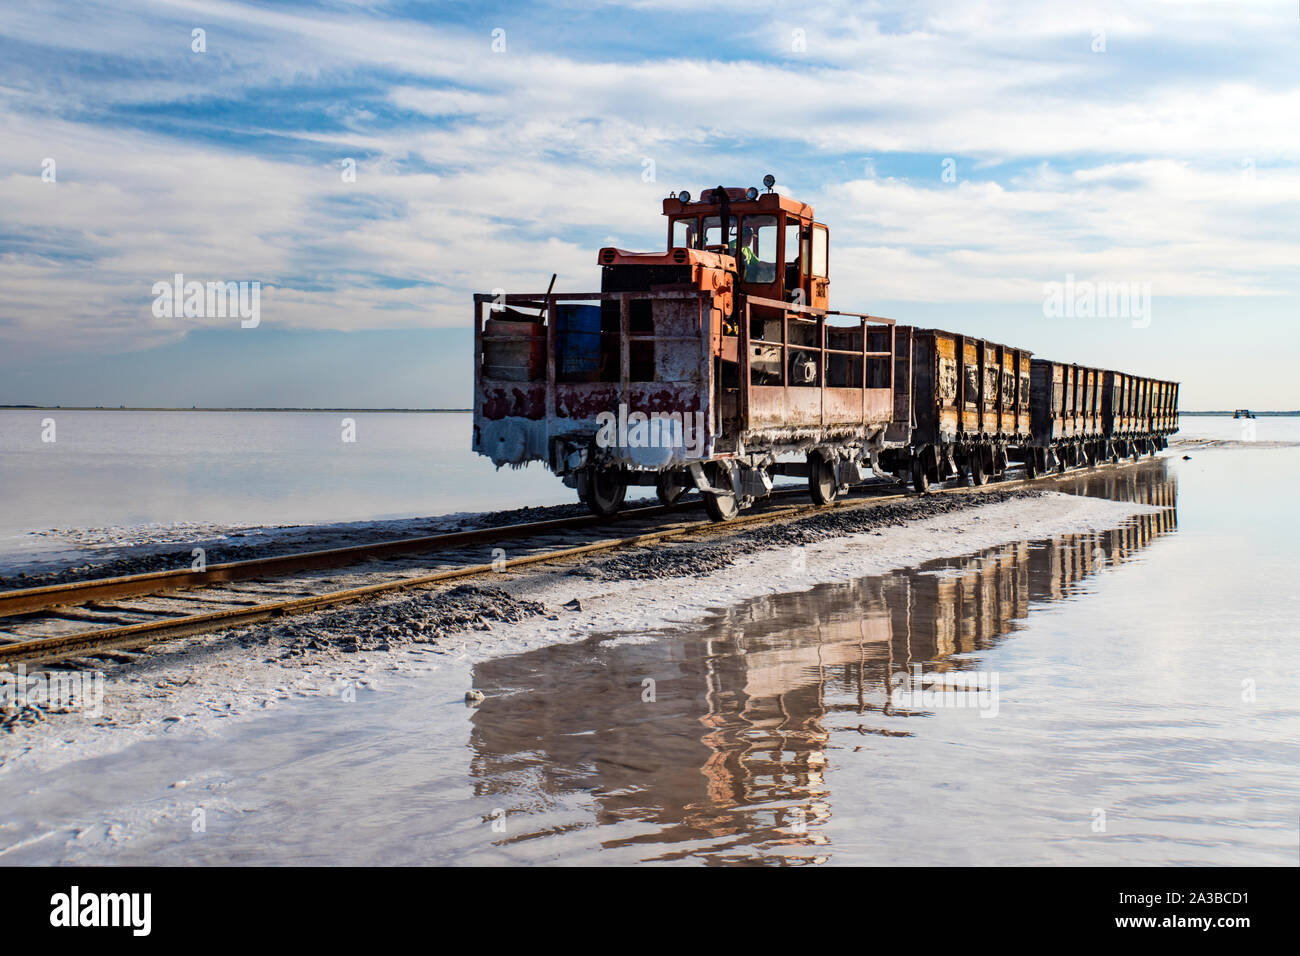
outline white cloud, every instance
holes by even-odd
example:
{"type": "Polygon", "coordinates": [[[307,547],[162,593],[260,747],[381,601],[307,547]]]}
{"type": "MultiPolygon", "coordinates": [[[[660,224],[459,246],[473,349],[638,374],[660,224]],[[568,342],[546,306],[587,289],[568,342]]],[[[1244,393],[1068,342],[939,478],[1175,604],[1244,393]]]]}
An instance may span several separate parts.
{"type": "MultiPolygon", "coordinates": [[[[0,195],[8,232],[30,238],[0,257],[0,337],[27,353],[151,346],[183,333],[182,325],[149,315],[149,285],[176,272],[206,279],[258,279],[277,286],[265,321],[302,329],[464,325],[474,291],[539,289],[555,270],[561,288],[593,289],[597,244],[661,244],[660,196],[770,170],[799,187],[833,227],[836,302],[845,308],[869,308],[872,300],[1007,301],[1041,297],[1041,284],[1066,274],[1147,281],[1168,294],[1255,296],[1289,291],[1300,188],[1290,118],[1300,114],[1300,85],[1222,67],[1244,47],[1265,68],[1283,47],[1277,12],[1264,4],[1159,4],[1053,8],[1021,3],[928,3],[891,10],[880,4],[765,11],[746,5],[729,58],[601,56],[599,45],[557,49],[513,31],[508,54],[491,54],[489,32],[394,21],[381,9],[295,12],[234,4],[176,1],[120,7],[87,5],[74,28],[43,4],[5,6],[0,27],[9,38],[78,55],[124,58],[136,68],[115,80],[28,72],[0,86],[0,195]],[[222,111],[220,125],[245,136],[277,136],[277,151],[133,126],[115,108],[142,105],[196,129],[212,121],[177,108],[223,99],[244,105],[222,111]],[[330,112],[340,128],[318,130],[258,109],[258,92],[350,86],[366,91],[356,102],[343,96],[330,112]],[[961,157],[959,182],[942,184],[938,174],[876,175],[890,153],[961,157]],[[1198,72],[1170,65],[1168,50],[1200,47],[1221,65],[1198,72]],[[208,28],[206,61],[188,54],[189,24],[208,28]],[[336,163],[344,156],[360,157],[357,183],[342,183],[336,163]],[[806,55],[788,55],[788,38],[797,26],[809,37],[806,55]],[[40,159],[58,159],[58,185],[40,182],[40,159]],[[1105,55],[1088,49],[1094,27],[1108,31],[1105,55]],[[656,161],[657,182],[641,182],[642,157],[656,161]],[[1037,163],[987,181],[1006,162],[1037,163]],[[392,109],[417,118],[393,124],[392,109]]],[[[636,2],[636,16],[669,16],[683,4],[636,2]]],[[[734,6],[690,4],[701,17],[734,6]]]]}

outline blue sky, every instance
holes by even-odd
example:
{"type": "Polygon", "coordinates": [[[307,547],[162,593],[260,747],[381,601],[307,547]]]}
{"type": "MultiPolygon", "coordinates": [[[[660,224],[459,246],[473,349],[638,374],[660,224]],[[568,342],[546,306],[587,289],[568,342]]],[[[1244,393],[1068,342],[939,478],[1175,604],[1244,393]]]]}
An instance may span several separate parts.
{"type": "Polygon", "coordinates": [[[57,4],[8,0],[0,11],[0,404],[468,406],[472,293],[541,290],[554,270],[561,290],[598,288],[597,247],[658,248],[665,237],[658,201],[671,190],[755,184],[770,170],[783,190],[812,203],[832,231],[832,305],[995,338],[1053,356],[1182,380],[1184,408],[1299,407],[1300,305],[1300,13],[1293,2],[771,4],[725,0],[638,0],[602,4],[122,2],[57,4]],[[178,273],[199,281],[258,280],[264,287],[260,324],[153,316],[151,286],[178,273]],[[1045,316],[1044,285],[1065,280],[1151,289],[1150,319],[1045,316]],[[193,50],[193,29],[204,29],[205,51],[193,50]],[[356,161],[355,182],[341,175],[347,158],[356,161]]]}

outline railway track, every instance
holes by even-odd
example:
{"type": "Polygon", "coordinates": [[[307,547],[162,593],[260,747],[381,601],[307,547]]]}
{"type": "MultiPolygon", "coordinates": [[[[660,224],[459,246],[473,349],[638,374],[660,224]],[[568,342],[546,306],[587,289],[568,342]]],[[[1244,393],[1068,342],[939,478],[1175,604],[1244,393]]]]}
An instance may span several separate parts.
{"type": "MultiPolygon", "coordinates": [[[[188,568],[58,584],[0,592],[0,670],[22,663],[76,662],[80,658],[111,657],[125,650],[343,604],[385,594],[441,584],[515,568],[699,535],[725,535],[746,525],[792,518],[829,508],[862,508],[921,496],[888,483],[862,486],[827,507],[808,504],[806,488],[780,489],[754,509],[722,525],[693,514],[702,510],[700,500],[689,500],[672,508],[657,506],[630,509],[604,520],[587,515],[215,564],[199,572],[188,568]],[[378,580],[355,584],[358,573],[378,580]]],[[[1129,465],[1106,465],[1033,479],[1013,478],[990,485],[935,488],[930,494],[964,494],[1034,485],[1048,486],[1129,465]]]]}

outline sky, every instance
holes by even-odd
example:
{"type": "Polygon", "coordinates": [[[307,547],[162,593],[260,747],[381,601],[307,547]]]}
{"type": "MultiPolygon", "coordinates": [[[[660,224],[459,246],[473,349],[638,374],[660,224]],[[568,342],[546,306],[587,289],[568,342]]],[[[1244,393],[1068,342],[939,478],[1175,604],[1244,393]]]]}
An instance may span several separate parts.
{"type": "Polygon", "coordinates": [[[598,291],[598,248],[662,249],[666,234],[659,201],[679,189],[758,185],[770,171],[780,190],[812,204],[831,231],[831,306],[990,338],[1046,356],[1181,381],[1182,409],[1300,408],[1300,11],[1294,1],[1068,3],[929,0],[801,4],[724,0],[516,3],[74,1],[8,0],[0,8],[0,404],[366,407],[469,407],[472,387],[472,294],[545,290],[598,291]],[[259,324],[245,329],[238,317],[157,315],[155,283],[260,282],[259,324]],[[1106,288],[1129,293],[1128,309],[1051,308],[1052,289],[1079,295],[1106,288]]]}

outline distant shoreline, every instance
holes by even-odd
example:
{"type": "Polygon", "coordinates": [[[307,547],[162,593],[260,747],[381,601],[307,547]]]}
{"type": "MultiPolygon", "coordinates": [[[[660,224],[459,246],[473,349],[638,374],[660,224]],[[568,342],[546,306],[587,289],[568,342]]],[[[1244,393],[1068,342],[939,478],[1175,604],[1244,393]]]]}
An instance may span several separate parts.
{"type": "Polygon", "coordinates": [[[332,408],[318,407],[162,407],[132,406],[57,406],[35,405],[0,405],[0,410],[81,411],[122,411],[133,412],[137,411],[220,412],[320,412],[324,413],[347,412],[442,413],[467,413],[473,410],[469,408],[367,408],[345,407],[332,408]]]}
{"type": "MultiPolygon", "coordinates": [[[[1235,413],[1231,410],[1223,411],[1181,411],[1177,412],[1180,416],[1203,417],[1233,417],[1235,413]]],[[[1300,411],[1264,411],[1251,409],[1250,414],[1255,417],[1293,417],[1300,416],[1300,411]]]]}

